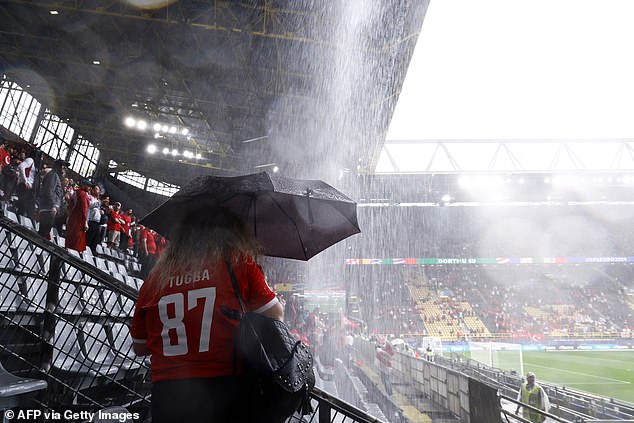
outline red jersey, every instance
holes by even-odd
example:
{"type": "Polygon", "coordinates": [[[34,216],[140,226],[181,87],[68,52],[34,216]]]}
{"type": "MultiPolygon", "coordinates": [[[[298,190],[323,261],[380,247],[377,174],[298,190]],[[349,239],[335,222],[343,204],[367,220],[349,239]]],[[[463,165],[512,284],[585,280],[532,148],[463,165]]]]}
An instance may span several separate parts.
{"type": "Polygon", "coordinates": [[[167,243],[166,239],[162,236],[158,235],[155,236],[156,244],[156,254],[157,258],[161,257],[166,247],[167,243]]]}
{"type": "Polygon", "coordinates": [[[125,224],[121,225],[121,230],[128,236],[130,236],[131,218],[132,217],[126,214],[121,214],[120,217],[123,221],[124,219],[124,223],[125,224]]]}
{"type": "Polygon", "coordinates": [[[144,238],[146,241],[147,253],[152,255],[156,255],[157,248],[155,239],[155,235],[147,228],[145,228],[141,230],[141,242],[144,238]]]}
{"type": "MultiPolygon", "coordinates": [[[[228,376],[233,374],[234,335],[238,322],[227,317],[220,311],[223,305],[239,311],[240,307],[227,269],[224,263],[207,262],[199,269],[182,271],[169,276],[169,284],[158,294],[151,294],[147,288],[152,282],[152,278],[141,286],[130,331],[134,343],[145,343],[151,354],[152,381],[193,378],[228,376]]],[[[276,304],[278,300],[265,281],[261,271],[253,259],[246,259],[233,267],[240,291],[249,311],[263,312],[276,304]]]]}
{"type": "Polygon", "coordinates": [[[10,155],[6,149],[2,148],[0,148],[0,169],[1,169],[10,164],[10,155]]]}
{"type": "Polygon", "coordinates": [[[107,226],[107,230],[110,231],[120,231],[121,229],[121,225],[118,221],[119,217],[120,219],[120,214],[114,210],[110,210],[108,218],[107,226]]]}

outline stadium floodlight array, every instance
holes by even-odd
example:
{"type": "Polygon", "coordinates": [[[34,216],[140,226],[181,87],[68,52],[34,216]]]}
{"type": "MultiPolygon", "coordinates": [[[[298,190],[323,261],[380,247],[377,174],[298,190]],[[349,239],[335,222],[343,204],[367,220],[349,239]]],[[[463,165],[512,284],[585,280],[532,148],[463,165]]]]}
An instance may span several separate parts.
{"type": "Polygon", "coordinates": [[[468,350],[465,354],[471,359],[486,365],[490,367],[505,370],[519,370],[520,374],[524,375],[523,357],[521,344],[498,342],[477,342],[473,341],[468,343],[468,350]]]}

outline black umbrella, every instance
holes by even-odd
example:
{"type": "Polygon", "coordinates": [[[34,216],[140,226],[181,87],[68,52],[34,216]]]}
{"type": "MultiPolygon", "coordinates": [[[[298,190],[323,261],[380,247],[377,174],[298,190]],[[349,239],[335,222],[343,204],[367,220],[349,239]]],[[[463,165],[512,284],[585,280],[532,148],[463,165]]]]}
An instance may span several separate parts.
{"type": "Polygon", "coordinates": [[[141,220],[140,224],[147,226],[169,238],[169,232],[181,216],[193,208],[209,207],[211,209],[216,207],[224,209],[241,218],[253,232],[264,250],[264,254],[270,256],[307,260],[341,240],[360,232],[356,214],[356,203],[336,189],[322,181],[316,180],[300,180],[281,177],[263,172],[256,174],[234,177],[201,176],[195,179],[181,189],[170,199],[141,220]]]}

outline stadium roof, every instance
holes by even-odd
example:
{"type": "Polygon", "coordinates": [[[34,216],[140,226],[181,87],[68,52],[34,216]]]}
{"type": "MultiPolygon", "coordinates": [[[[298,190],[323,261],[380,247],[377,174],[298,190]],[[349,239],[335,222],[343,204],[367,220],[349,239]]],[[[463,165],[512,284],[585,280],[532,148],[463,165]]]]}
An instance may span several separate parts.
{"type": "Polygon", "coordinates": [[[199,173],[243,173],[278,164],[288,176],[328,178],[342,169],[369,167],[380,149],[429,1],[401,2],[394,0],[378,2],[318,2],[295,0],[196,1],[134,0],[116,2],[40,0],[8,0],[0,3],[0,71],[16,82],[84,137],[97,145],[105,162],[116,160],[119,169],[131,169],[160,180],[181,185],[199,173]],[[154,142],[159,152],[166,148],[202,154],[200,159],[146,154],[146,147],[154,142]],[[145,122],[145,131],[124,125],[128,117],[145,122]],[[154,125],[160,125],[159,138],[154,138],[154,125]]]}

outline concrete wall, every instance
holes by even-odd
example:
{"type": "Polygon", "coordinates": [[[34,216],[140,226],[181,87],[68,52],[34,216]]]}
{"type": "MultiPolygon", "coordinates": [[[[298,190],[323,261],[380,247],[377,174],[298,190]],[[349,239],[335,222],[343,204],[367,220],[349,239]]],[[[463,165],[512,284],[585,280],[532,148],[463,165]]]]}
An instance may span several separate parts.
{"type": "MultiPolygon", "coordinates": [[[[469,383],[470,377],[459,372],[397,351],[393,357],[391,379],[393,383],[404,386],[406,390],[415,392],[417,396],[423,397],[431,400],[438,405],[452,413],[466,423],[479,423],[471,420],[469,383]]],[[[361,360],[365,365],[379,372],[374,360],[376,347],[374,343],[357,338],[354,345],[356,358],[361,360]]],[[[472,379],[472,383],[480,383],[472,379]]]]}

